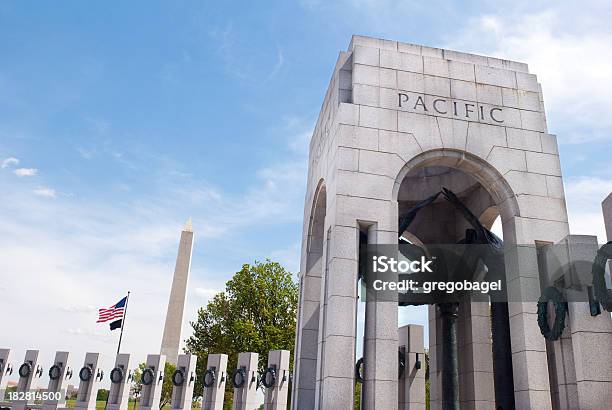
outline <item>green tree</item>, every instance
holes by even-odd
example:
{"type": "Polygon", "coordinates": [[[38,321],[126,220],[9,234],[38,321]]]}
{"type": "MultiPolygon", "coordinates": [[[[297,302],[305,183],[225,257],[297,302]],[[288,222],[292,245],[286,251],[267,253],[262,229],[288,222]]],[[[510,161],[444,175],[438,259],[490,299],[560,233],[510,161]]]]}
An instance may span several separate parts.
{"type": "Polygon", "coordinates": [[[96,400],[97,401],[105,401],[108,399],[109,391],[110,390],[104,389],[100,389],[97,391],[96,400]]]}
{"type": "Polygon", "coordinates": [[[142,378],[142,372],[146,366],[146,364],[144,363],[140,363],[136,369],[132,372],[132,376],[131,392],[132,396],[136,397],[140,394],[142,387],[141,376],[142,378]]]}
{"type": "MultiPolygon", "coordinates": [[[[276,262],[267,260],[245,265],[227,282],[225,291],[217,294],[208,302],[207,306],[199,309],[196,322],[191,322],[193,333],[186,342],[186,353],[198,355],[197,370],[198,377],[196,382],[195,391],[199,393],[203,392],[202,375],[205,371],[208,354],[215,353],[228,353],[228,379],[236,365],[239,352],[259,352],[259,371],[262,372],[267,364],[267,357],[270,350],[283,349],[292,351],[294,346],[298,294],[298,287],[292,278],[292,274],[276,262]]],[[[233,388],[230,381],[226,385],[225,403],[231,405],[233,388]]]]}
{"type": "MultiPolygon", "coordinates": [[[[172,376],[177,367],[173,364],[166,361],[164,369],[164,376],[160,401],[160,409],[171,402],[173,385],[172,382],[172,376]]],[[[140,394],[142,387],[142,383],[141,378],[143,370],[146,368],[146,363],[140,363],[137,369],[133,370],[133,379],[131,389],[132,395],[140,394]]]]}
{"type": "Polygon", "coordinates": [[[173,364],[166,361],[164,371],[164,378],[162,388],[162,392],[160,402],[160,409],[171,402],[173,386],[172,381],[172,376],[176,369],[176,365],[173,364]]]}
{"type": "Polygon", "coordinates": [[[9,396],[9,393],[18,391],[17,390],[17,386],[16,385],[12,386],[7,386],[4,392],[4,397],[2,397],[2,400],[8,400],[9,396]]]}

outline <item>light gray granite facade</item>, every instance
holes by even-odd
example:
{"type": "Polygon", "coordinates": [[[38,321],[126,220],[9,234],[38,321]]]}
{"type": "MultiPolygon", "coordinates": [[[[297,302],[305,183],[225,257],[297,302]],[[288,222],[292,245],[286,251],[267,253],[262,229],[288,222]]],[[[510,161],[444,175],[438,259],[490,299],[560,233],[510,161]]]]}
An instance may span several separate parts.
{"type": "Polygon", "coordinates": [[[4,388],[3,379],[3,378],[7,373],[7,369],[8,369],[13,365],[9,362],[10,356],[10,352],[12,351],[8,348],[0,348],[0,388],[4,388]]]}
{"type": "Polygon", "coordinates": [[[612,241],[612,193],[602,202],[602,207],[607,238],[608,241],[612,241]]]}
{"type": "Polygon", "coordinates": [[[130,363],[130,354],[122,353],[117,353],[114,366],[109,374],[109,378],[111,378],[111,382],[108,399],[106,405],[106,410],[127,410],[129,403],[131,383],[132,381],[130,377],[131,372],[130,363]],[[111,375],[114,371],[115,375],[111,375]],[[119,377],[120,374],[122,378],[119,377]]]}
{"type": "Polygon", "coordinates": [[[227,380],[227,368],[228,356],[225,354],[208,354],[207,371],[212,372],[210,376],[203,376],[205,385],[202,401],[202,409],[218,410],[222,410],[224,401],[225,387],[227,380]],[[206,383],[211,383],[210,387],[206,387],[206,383]],[[209,381],[206,379],[210,377],[209,381]],[[211,376],[214,374],[214,378],[211,376]]]}
{"type": "Polygon", "coordinates": [[[153,354],[149,354],[146,359],[145,368],[141,374],[141,378],[145,378],[145,373],[152,377],[146,377],[147,381],[142,383],[139,408],[143,410],[155,410],[159,409],[163,384],[163,378],[166,360],[165,355],[153,354]]]}
{"type": "Polygon", "coordinates": [[[262,384],[269,383],[271,386],[266,386],[263,407],[264,410],[283,410],[287,409],[288,402],[289,382],[289,374],[290,352],[287,350],[273,350],[269,352],[266,372],[262,377],[262,384]]]}
{"type": "Polygon", "coordinates": [[[423,326],[417,325],[407,325],[398,329],[400,351],[405,355],[405,369],[398,382],[399,384],[398,407],[401,409],[412,410],[423,410],[426,408],[425,391],[425,374],[426,368],[424,346],[424,331],[423,326]],[[419,364],[417,367],[417,360],[419,364]]]}
{"type": "MultiPolygon", "coordinates": [[[[34,377],[40,377],[40,372],[37,371],[41,368],[39,361],[39,350],[26,350],[24,360],[21,365],[17,365],[15,370],[18,372],[19,376],[17,387],[17,392],[27,392],[31,390],[34,377]],[[25,365],[31,370],[22,374],[19,373],[19,369],[25,365]]],[[[11,408],[18,410],[26,410],[31,403],[28,403],[28,400],[20,400],[13,402],[11,408]]]]}
{"type": "MultiPolygon", "coordinates": [[[[258,364],[259,354],[252,352],[244,352],[239,354],[237,362],[237,369],[243,369],[244,373],[243,383],[241,387],[234,387],[234,392],[232,406],[232,410],[254,410],[259,409],[259,406],[257,398],[257,389],[258,385],[257,381],[258,373],[258,364]]],[[[237,379],[236,382],[241,383],[237,379]]]]}
{"type": "MultiPolygon", "coordinates": [[[[565,201],[556,137],[548,133],[542,93],[537,78],[524,63],[374,38],[353,36],[347,51],[339,54],[310,144],[308,182],[304,213],[300,283],[300,295],[292,404],[293,409],[351,409],[355,379],[356,314],[359,234],[366,231],[369,243],[397,243],[399,214],[404,203],[425,198],[428,190],[417,182],[426,170],[445,169],[438,182],[459,190],[463,181],[471,181],[464,198],[484,223],[490,225],[500,215],[506,244],[558,243],[569,234],[565,201]]],[[[363,389],[363,409],[398,409],[397,348],[398,342],[397,305],[390,302],[366,303],[364,350],[366,374],[363,389]]],[[[552,404],[547,348],[537,324],[535,303],[512,302],[508,305],[516,408],[550,408],[552,404]]],[[[462,315],[459,319],[462,408],[494,408],[494,399],[489,318],[477,303],[462,307],[462,315]]],[[[509,299],[528,300],[541,292],[535,245],[532,253],[517,263],[507,262],[509,299]]],[[[431,397],[432,410],[441,407],[439,320],[432,305],[429,330],[431,397]]],[[[443,237],[427,233],[428,215],[414,221],[421,240],[458,239],[466,227],[449,211],[437,215],[450,215],[443,237]]]]}
{"type": "MultiPolygon", "coordinates": [[[[51,372],[51,367],[54,367],[53,376],[49,375],[49,381],[47,389],[48,392],[59,392],[63,393],[67,386],[66,373],[68,369],[68,364],[69,352],[59,351],[55,355],[53,365],[49,368],[49,372],[51,372]]],[[[53,410],[67,406],[66,405],[65,397],[63,397],[59,400],[51,399],[45,400],[42,406],[42,410],[53,410]]],[[[109,409],[112,410],[117,410],[115,409],[109,409]]]]}
{"type": "Polygon", "coordinates": [[[178,357],[173,383],[172,396],[171,395],[170,408],[172,410],[182,410],[192,408],[193,392],[195,385],[196,375],[197,355],[181,354],[178,357]],[[182,375],[180,378],[176,372],[182,375]]]}
{"type": "Polygon", "coordinates": [[[76,400],[74,405],[74,409],[85,410],[95,410],[96,408],[97,394],[102,380],[102,374],[98,364],[100,356],[99,353],[86,353],[85,359],[79,373],[79,388],[76,400]],[[90,376],[83,377],[86,373],[90,376]]]}

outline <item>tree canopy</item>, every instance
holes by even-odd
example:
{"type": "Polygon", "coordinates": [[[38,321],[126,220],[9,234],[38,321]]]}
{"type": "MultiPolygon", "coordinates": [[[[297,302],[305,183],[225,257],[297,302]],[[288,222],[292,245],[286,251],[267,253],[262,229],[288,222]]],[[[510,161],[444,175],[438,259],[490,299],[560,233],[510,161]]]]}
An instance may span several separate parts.
{"type": "MultiPolygon", "coordinates": [[[[226,284],[225,291],[216,294],[205,307],[199,308],[197,320],[190,323],[194,333],[186,341],[186,352],[198,355],[198,375],[202,375],[205,371],[208,354],[217,353],[228,353],[228,374],[236,367],[238,352],[259,352],[259,371],[263,371],[267,363],[267,357],[270,350],[283,349],[293,351],[295,336],[298,290],[298,285],[292,280],[292,274],[278,263],[267,260],[245,265],[226,284]]],[[[198,377],[195,391],[203,392],[202,379],[198,377]]],[[[226,400],[231,396],[231,383],[227,383],[226,400]]]]}

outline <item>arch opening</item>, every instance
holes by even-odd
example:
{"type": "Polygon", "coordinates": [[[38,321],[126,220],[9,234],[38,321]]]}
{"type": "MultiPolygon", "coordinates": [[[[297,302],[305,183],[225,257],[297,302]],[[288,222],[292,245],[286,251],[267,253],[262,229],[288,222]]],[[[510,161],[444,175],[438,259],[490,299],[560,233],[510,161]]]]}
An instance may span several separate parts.
{"type": "Polygon", "coordinates": [[[305,268],[300,279],[299,295],[300,299],[297,326],[299,330],[297,333],[295,371],[296,379],[294,383],[294,401],[298,404],[298,408],[315,408],[316,398],[317,375],[320,370],[321,355],[320,350],[319,330],[321,326],[320,319],[320,311],[324,271],[325,224],[327,208],[327,195],[325,183],[321,179],[313,197],[309,220],[305,261],[305,268]]]}
{"type": "MultiPolygon", "coordinates": [[[[507,181],[491,166],[475,156],[458,151],[436,150],[419,155],[406,164],[396,179],[394,194],[398,204],[398,215],[400,220],[420,203],[445,188],[451,190],[485,228],[490,230],[494,226],[502,238],[500,223],[519,215],[519,209],[514,195],[507,181]]],[[[476,383],[476,373],[474,369],[474,357],[486,355],[490,358],[489,365],[479,370],[490,373],[490,380],[495,382],[483,396],[495,397],[495,403],[514,404],[512,380],[512,359],[510,354],[509,322],[507,303],[490,303],[489,299],[475,300],[470,296],[460,302],[457,323],[456,338],[461,349],[454,351],[458,356],[458,374],[460,379],[473,378],[476,383]],[[475,332],[481,332],[489,343],[474,344],[475,332]]],[[[420,210],[405,231],[397,233],[414,244],[418,243],[425,248],[429,244],[453,244],[465,239],[473,227],[458,208],[440,195],[436,200],[420,210]]],[[[443,340],[442,329],[444,321],[439,309],[429,308],[429,341],[431,370],[429,374],[432,385],[432,400],[442,400],[444,377],[442,368],[448,360],[449,345],[443,340]]],[[[457,400],[464,405],[478,397],[479,393],[456,389],[457,400]]],[[[408,309],[414,311],[414,307],[400,307],[399,319],[407,317],[401,310],[408,309]]],[[[509,231],[506,238],[512,241],[512,235],[509,231]]],[[[486,265],[477,268],[487,270],[486,265]]],[[[480,387],[481,392],[487,388],[480,387]]]]}

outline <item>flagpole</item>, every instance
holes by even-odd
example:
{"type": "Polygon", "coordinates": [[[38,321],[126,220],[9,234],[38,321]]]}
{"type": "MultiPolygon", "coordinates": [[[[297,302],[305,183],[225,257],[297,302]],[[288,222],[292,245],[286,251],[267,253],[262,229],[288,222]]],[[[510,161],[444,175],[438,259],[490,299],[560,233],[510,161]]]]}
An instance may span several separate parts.
{"type": "Polygon", "coordinates": [[[128,291],[126,301],[125,308],[122,320],[121,330],[118,344],[117,353],[118,354],[119,354],[121,345],[123,332],[127,314],[128,303],[129,301],[130,291],[128,291]]]}

